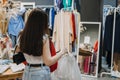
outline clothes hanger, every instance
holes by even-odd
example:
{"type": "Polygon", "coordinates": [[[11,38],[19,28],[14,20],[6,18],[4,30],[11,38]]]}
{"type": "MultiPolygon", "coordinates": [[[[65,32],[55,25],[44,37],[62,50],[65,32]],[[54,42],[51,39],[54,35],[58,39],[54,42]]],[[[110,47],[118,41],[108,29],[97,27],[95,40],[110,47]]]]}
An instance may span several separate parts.
{"type": "Polygon", "coordinates": [[[116,13],[117,11],[120,15],[120,5],[118,5],[116,11],[117,9],[116,13]]]}

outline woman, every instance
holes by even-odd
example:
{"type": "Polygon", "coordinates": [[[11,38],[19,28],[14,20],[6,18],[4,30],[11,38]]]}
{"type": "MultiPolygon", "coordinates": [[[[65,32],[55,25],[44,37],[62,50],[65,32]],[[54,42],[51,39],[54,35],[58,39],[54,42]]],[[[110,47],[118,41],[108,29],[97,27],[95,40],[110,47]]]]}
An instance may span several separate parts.
{"type": "Polygon", "coordinates": [[[66,49],[64,49],[62,50],[53,57],[51,57],[50,49],[49,45],[49,41],[48,32],[49,31],[48,26],[48,17],[46,13],[39,9],[34,9],[30,14],[28,18],[28,21],[27,21],[24,29],[21,35],[20,40],[20,48],[21,52],[23,52],[27,62],[27,65],[24,71],[23,78],[22,80],[51,80],[50,77],[50,70],[48,66],[50,66],[57,62],[66,52],[66,49]]]}

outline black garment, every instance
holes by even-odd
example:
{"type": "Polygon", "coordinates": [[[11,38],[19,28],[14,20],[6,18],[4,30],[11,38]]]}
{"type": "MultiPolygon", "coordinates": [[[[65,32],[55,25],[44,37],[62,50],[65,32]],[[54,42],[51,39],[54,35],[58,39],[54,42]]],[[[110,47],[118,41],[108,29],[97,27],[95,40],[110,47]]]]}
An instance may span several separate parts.
{"type": "Polygon", "coordinates": [[[60,11],[63,7],[64,9],[63,0],[57,0],[57,6],[59,9],[60,11]]]}
{"type": "Polygon", "coordinates": [[[63,7],[64,9],[63,0],[61,0],[61,2],[59,6],[60,11],[63,7]]]}
{"type": "Polygon", "coordinates": [[[104,50],[107,51],[111,52],[112,48],[112,43],[113,29],[113,24],[114,14],[110,15],[109,15],[106,17],[105,26],[104,41],[104,45],[103,43],[104,47],[104,50]]]}
{"type": "MultiPolygon", "coordinates": [[[[112,48],[112,44],[113,30],[113,24],[114,14],[110,15],[109,14],[106,18],[105,25],[104,40],[103,44],[104,42],[103,46],[104,44],[103,48],[103,52],[105,52],[107,51],[107,59],[106,60],[109,67],[111,66],[111,56],[112,48]]],[[[102,53],[104,54],[106,53],[102,53]]]]}
{"type": "Polygon", "coordinates": [[[116,13],[116,18],[115,31],[114,44],[114,52],[116,53],[120,53],[120,14],[118,13],[116,13]]]}
{"type": "MultiPolygon", "coordinates": [[[[46,8],[45,11],[46,12],[48,16],[48,20],[49,20],[49,16],[50,8],[46,8]]],[[[48,25],[49,27],[49,23],[48,21],[48,25]]]]}
{"type": "Polygon", "coordinates": [[[74,5],[78,12],[80,13],[80,0],[74,0],[74,5]]]}
{"type": "Polygon", "coordinates": [[[109,68],[111,65],[111,52],[109,50],[107,53],[107,58],[106,59],[108,60],[106,60],[109,68]]]}

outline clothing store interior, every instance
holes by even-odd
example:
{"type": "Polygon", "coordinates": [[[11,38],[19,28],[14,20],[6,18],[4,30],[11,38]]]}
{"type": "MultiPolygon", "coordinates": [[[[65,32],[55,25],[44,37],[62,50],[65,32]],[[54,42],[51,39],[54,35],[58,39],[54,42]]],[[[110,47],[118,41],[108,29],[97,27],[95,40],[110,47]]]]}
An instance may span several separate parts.
{"type": "MultiPolygon", "coordinates": [[[[120,78],[120,46],[117,44],[120,43],[120,33],[119,28],[120,24],[119,20],[120,14],[120,0],[0,0],[0,80],[89,80],[87,79],[94,80],[119,80],[120,78]],[[68,49],[67,50],[67,54],[64,55],[56,62],[55,66],[54,64],[51,71],[51,66],[47,66],[50,68],[50,79],[44,78],[32,78],[32,76],[27,76],[30,78],[23,78],[23,75],[24,71],[29,64],[28,65],[27,61],[24,56],[25,54],[22,52],[16,52],[16,50],[20,43],[19,41],[22,30],[24,33],[24,28],[29,18],[28,19],[29,15],[33,12],[33,10],[37,8],[40,9],[46,13],[48,17],[48,24],[50,41],[52,41],[52,44],[50,44],[51,57],[55,56],[60,51],[64,48],[68,49]],[[52,51],[54,53],[55,50],[55,55],[52,55],[52,51]],[[53,49],[51,51],[51,48],[55,48],[53,49]]],[[[42,74],[40,75],[39,73],[39,77],[43,75],[42,74]]],[[[38,77],[35,73],[35,76],[38,77]]]]}

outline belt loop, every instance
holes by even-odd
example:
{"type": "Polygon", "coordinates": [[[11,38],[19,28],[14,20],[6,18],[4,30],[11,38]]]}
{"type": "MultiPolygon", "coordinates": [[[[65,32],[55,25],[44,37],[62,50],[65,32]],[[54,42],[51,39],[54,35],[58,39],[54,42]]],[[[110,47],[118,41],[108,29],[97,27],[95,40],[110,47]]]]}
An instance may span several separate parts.
{"type": "Polygon", "coordinates": [[[41,67],[44,67],[46,65],[43,63],[41,63],[41,67]]]}
{"type": "Polygon", "coordinates": [[[30,69],[30,64],[27,64],[29,69],[30,69]]]}
{"type": "Polygon", "coordinates": [[[43,63],[41,63],[41,67],[43,67],[43,63]]]}

